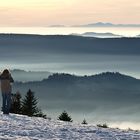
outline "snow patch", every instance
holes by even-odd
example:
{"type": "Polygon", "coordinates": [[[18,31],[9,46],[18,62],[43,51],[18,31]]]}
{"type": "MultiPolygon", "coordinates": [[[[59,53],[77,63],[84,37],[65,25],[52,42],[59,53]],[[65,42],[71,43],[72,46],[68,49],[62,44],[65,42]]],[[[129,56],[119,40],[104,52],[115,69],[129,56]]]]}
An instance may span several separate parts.
{"type": "Polygon", "coordinates": [[[106,129],[97,127],[90,125],[74,124],[74,123],[58,121],[54,120],[40,118],[34,117],[29,117],[21,115],[12,114],[8,115],[4,115],[0,112],[0,140],[135,140],[140,140],[140,131],[134,131],[130,130],[126,131],[117,129],[107,128],[106,129]]]}

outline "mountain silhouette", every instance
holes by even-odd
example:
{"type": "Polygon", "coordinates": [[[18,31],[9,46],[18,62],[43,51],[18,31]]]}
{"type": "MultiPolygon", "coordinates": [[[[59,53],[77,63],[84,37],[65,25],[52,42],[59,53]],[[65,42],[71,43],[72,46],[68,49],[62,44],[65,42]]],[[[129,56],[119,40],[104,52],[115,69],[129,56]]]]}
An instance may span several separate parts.
{"type": "Polygon", "coordinates": [[[122,36],[111,33],[103,33],[89,32],[84,32],[86,33],[79,34],[75,34],[73,33],[72,35],[82,36],[87,37],[91,37],[104,38],[111,38],[124,37],[122,36]]]}
{"type": "Polygon", "coordinates": [[[98,23],[93,23],[81,25],[73,25],[73,27],[140,27],[140,24],[118,24],[108,23],[100,22],[96,22],[98,23]]]}
{"type": "Polygon", "coordinates": [[[45,99],[43,98],[52,99],[52,98],[56,99],[61,97],[61,99],[66,100],[72,99],[75,100],[81,100],[85,98],[90,100],[94,100],[98,97],[100,100],[104,99],[104,101],[111,101],[118,99],[123,101],[124,103],[129,101],[130,100],[135,99],[135,104],[138,99],[136,96],[140,97],[140,80],[129,76],[118,73],[110,72],[105,72],[107,73],[96,74],[98,75],[86,76],[78,76],[67,74],[61,74],[57,73],[49,76],[47,79],[43,79],[42,81],[36,81],[21,83],[23,82],[17,82],[13,84],[15,93],[17,89],[24,93],[30,88],[38,94],[40,98],[45,99]],[[126,96],[132,97],[134,98],[126,98],[126,96]]]}

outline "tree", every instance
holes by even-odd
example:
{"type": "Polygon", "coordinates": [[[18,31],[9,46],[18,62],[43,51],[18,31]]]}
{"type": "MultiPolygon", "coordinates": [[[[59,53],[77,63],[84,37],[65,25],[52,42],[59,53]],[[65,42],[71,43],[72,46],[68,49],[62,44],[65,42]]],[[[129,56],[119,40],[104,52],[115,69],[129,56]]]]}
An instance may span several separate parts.
{"type": "Polygon", "coordinates": [[[58,120],[66,121],[71,122],[73,121],[71,117],[71,115],[70,117],[66,111],[63,111],[59,117],[58,116],[58,120]]]}
{"type": "Polygon", "coordinates": [[[10,113],[20,114],[21,112],[21,96],[20,92],[17,91],[16,94],[12,94],[11,104],[10,113]]]}
{"type": "Polygon", "coordinates": [[[33,92],[29,89],[25,97],[22,101],[22,114],[24,115],[33,116],[40,117],[44,117],[45,119],[46,115],[43,115],[42,111],[37,107],[38,102],[36,97],[34,96],[34,92],[33,92]]]}
{"type": "Polygon", "coordinates": [[[102,125],[101,124],[97,124],[98,127],[107,128],[108,128],[108,125],[106,123],[102,125]]]}
{"type": "Polygon", "coordinates": [[[82,123],[83,124],[87,125],[88,124],[86,120],[84,119],[82,123]]]}

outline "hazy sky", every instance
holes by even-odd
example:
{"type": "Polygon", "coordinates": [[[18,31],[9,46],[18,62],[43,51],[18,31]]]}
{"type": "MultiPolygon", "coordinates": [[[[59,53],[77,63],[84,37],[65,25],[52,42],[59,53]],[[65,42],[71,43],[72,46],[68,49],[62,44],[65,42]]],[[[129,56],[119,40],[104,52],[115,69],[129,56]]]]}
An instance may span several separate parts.
{"type": "Polygon", "coordinates": [[[133,23],[140,24],[140,0],[1,0],[0,3],[0,26],[45,26],[55,24],[61,24],[70,25],[90,23],[102,21],[101,22],[123,23],[133,23]]]}

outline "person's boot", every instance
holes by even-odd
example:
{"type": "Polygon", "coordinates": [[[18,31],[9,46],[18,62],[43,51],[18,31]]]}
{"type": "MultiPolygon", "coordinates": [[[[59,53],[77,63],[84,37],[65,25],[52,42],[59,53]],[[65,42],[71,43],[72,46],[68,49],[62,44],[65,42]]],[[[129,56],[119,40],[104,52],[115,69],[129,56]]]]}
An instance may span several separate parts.
{"type": "Polygon", "coordinates": [[[9,115],[9,111],[6,107],[5,111],[3,111],[3,114],[9,115]]]}

